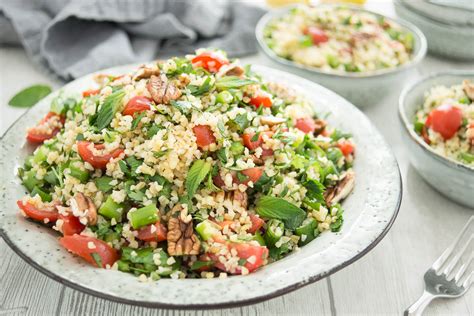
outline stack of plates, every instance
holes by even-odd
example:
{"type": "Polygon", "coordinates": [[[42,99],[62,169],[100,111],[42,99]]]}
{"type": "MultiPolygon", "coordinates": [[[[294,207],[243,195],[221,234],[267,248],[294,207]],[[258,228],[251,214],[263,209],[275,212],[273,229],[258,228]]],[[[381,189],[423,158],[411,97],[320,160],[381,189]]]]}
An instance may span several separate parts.
{"type": "Polygon", "coordinates": [[[474,1],[470,0],[394,0],[395,8],[398,15],[416,25],[422,30],[428,41],[428,48],[430,52],[454,59],[463,59],[474,60],[474,1]]]}

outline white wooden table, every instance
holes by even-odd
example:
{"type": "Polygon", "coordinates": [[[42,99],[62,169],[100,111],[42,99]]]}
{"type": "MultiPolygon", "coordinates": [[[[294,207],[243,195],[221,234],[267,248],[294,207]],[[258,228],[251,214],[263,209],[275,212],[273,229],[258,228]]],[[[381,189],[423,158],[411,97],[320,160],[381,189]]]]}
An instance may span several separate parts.
{"type": "MultiPolygon", "coordinates": [[[[142,308],[115,303],[78,292],[48,278],[35,270],[21,259],[0,238],[0,315],[127,315],[131,314],[160,315],[301,315],[401,315],[404,309],[421,294],[423,287],[422,274],[450,243],[458,231],[474,211],[460,206],[443,197],[424,182],[409,163],[409,153],[402,143],[397,115],[397,103],[399,91],[397,90],[364,111],[379,129],[391,145],[400,165],[403,182],[403,200],[399,214],[391,230],[378,246],[357,262],[327,278],[286,295],[259,304],[238,308],[208,311],[177,311],[142,308]]],[[[14,93],[31,84],[48,83],[59,88],[59,83],[53,82],[34,67],[21,48],[0,48],[0,135],[4,132],[24,110],[10,107],[6,103],[14,93]]],[[[426,311],[426,315],[474,315],[474,289],[463,297],[455,300],[435,300],[426,311]]],[[[441,70],[457,68],[474,68],[472,63],[453,62],[429,56],[419,66],[419,75],[441,70]]],[[[378,11],[393,15],[391,4],[369,1],[369,6],[378,11]]],[[[242,61],[265,64],[264,56],[256,55],[242,61]]]]}

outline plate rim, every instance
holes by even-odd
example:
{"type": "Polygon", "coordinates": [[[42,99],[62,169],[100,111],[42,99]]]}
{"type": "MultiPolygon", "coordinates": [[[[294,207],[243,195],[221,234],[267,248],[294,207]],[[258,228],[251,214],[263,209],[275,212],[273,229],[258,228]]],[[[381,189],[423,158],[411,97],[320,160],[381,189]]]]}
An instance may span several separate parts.
{"type": "MultiPolygon", "coordinates": [[[[129,299],[102,292],[77,284],[37,263],[29,256],[23,252],[20,248],[15,245],[1,225],[0,226],[0,235],[6,243],[19,257],[36,270],[57,282],[71,288],[92,296],[119,303],[141,307],[170,309],[175,310],[205,310],[240,307],[258,303],[286,294],[323,279],[335,273],[357,261],[368,253],[379,244],[379,243],[388,233],[398,216],[402,201],[403,193],[403,183],[398,162],[396,158],[385,139],[369,118],[359,109],[350,102],[333,91],[322,86],[317,83],[296,75],[292,75],[302,80],[318,86],[343,99],[353,107],[357,111],[361,112],[377,133],[379,133],[389,150],[394,159],[394,166],[396,170],[399,191],[393,213],[382,230],[374,240],[352,257],[325,271],[307,278],[303,280],[266,294],[247,299],[238,299],[233,301],[211,304],[213,303],[199,304],[172,304],[160,302],[154,302],[143,300],[129,299]]],[[[98,73],[117,71],[141,64],[133,63],[134,64],[120,65],[100,70],[78,78],[55,90],[53,93],[64,88],[73,82],[98,73]]],[[[28,109],[11,124],[0,137],[0,143],[3,143],[5,137],[17,122],[34,108],[34,106],[28,109]]],[[[263,65],[259,64],[251,64],[256,66],[283,73],[287,72],[263,65]]]]}

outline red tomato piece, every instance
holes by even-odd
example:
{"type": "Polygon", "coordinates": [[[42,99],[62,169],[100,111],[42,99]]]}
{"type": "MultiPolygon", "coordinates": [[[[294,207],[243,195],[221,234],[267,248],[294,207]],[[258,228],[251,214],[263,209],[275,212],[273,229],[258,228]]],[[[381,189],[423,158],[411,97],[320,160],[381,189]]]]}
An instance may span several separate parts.
{"type": "Polygon", "coordinates": [[[216,142],[216,139],[209,125],[195,125],[197,126],[193,127],[193,131],[196,137],[196,142],[198,147],[201,148],[205,147],[211,144],[216,142]]]}
{"type": "Polygon", "coordinates": [[[252,214],[249,215],[252,225],[248,232],[253,234],[254,233],[260,229],[264,224],[265,222],[263,219],[256,215],[252,214]]]}
{"type": "Polygon", "coordinates": [[[59,132],[65,120],[63,117],[53,112],[49,112],[38,124],[38,125],[34,127],[29,129],[27,133],[27,141],[34,144],[40,144],[44,142],[44,141],[53,137],[59,132]],[[58,118],[60,123],[61,124],[57,124],[58,118]]]}
{"type": "Polygon", "coordinates": [[[268,157],[273,156],[274,152],[272,149],[263,149],[262,147],[262,152],[261,157],[264,158],[268,157]]]}
{"type": "MultiPolygon", "coordinates": [[[[268,257],[268,251],[267,247],[263,246],[259,246],[248,243],[239,243],[229,242],[227,246],[228,246],[229,250],[234,249],[237,251],[237,256],[241,259],[245,259],[246,261],[244,267],[248,269],[249,272],[253,272],[258,268],[266,264],[266,260],[268,257]]],[[[216,262],[215,265],[218,269],[234,274],[241,274],[241,269],[242,268],[238,267],[232,272],[226,269],[223,263],[222,264],[219,260],[212,260],[216,262]]],[[[217,255],[208,255],[213,259],[213,258],[217,259],[217,255]]]]}
{"type": "Polygon", "coordinates": [[[247,178],[249,178],[242,182],[238,181],[236,182],[246,185],[249,181],[253,181],[251,182],[256,183],[260,178],[263,174],[263,168],[259,167],[253,167],[255,168],[251,168],[240,171],[243,175],[247,176],[247,178]]]}
{"type": "Polygon", "coordinates": [[[223,58],[218,54],[214,52],[205,52],[193,58],[192,61],[193,66],[197,67],[201,67],[211,72],[217,72],[223,65],[228,64],[229,64],[229,61],[223,58]]]}
{"type": "Polygon", "coordinates": [[[249,103],[253,105],[257,108],[258,108],[261,106],[268,108],[270,108],[272,105],[272,101],[269,95],[262,93],[260,94],[255,96],[251,98],[249,103]]]}
{"type": "MultiPolygon", "coordinates": [[[[85,141],[78,141],[77,145],[79,154],[83,160],[91,164],[94,168],[99,169],[105,169],[107,164],[111,159],[116,158],[121,155],[124,151],[120,147],[112,151],[112,152],[101,155],[96,156],[89,148],[91,142],[85,141]]],[[[93,144],[96,150],[103,150],[105,146],[102,144],[93,144]]]]}
{"type": "Polygon", "coordinates": [[[67,236],[81,233],[84,229],[85,227],[79,220],[79,218],[72,215],[65,216],[60,214],[59,219],[63,221],[61,227],[62,232],[64,236],[67,236]]]}
{"type": "Polygon", "coordinates": [[[458,131],[462,124],[462,111],[458,108],[452,105],[444,104],[433,110],[429,114],[425,125],[437,132],[446,140],[452,138],[458,131]]]}
{"type": "MultiPolygon", "coordinates": [[[[254,150],[259,147],[263,144],[263,135],[268,135],[266,136],[271,137],[273,136],[273,132],[260,132],[256,141],[252,140],[252,139],[255,135],[255,133],[246,133],[242,135],[242,138],[245,146],[250,150],[254,150]]],[[[273,151],[272,154],[273,156],[273,151]]]]}
{"type": "Polygon", "coordinates": [[[150,105],[152,101],[152,100],[146,97],[142,96],[136,96],[130,99],[122,113],[124,115],[134,115],[134,113],[139,112],[150,110],[150,105]]]}
{"type": "Polygon", "coordinates": [[[295,122],[295,127],[307,134],[309,133],[313,133],[315,131],[316,127],[316,125],[313,118],[307,117],[309,118],[303,118],[297,119],[296,124],[295,122]]]}
{"type": "Polygon", "coordinates": [[[91,237],[76,234],[69,236],[65,236],[59,239],[60,244],[64,247],[69,251],[81,257],[93,265],[98,266],[92,255],[92,254],[96,253],[100,257],[101,261],[102,268],[104,268],[108,265],[111,266],[120,258],[116,250],[108,245],[107,243],[101,240],[91,237]]]}
{"type": "Polygon", "coordinates": [[[330,39],[329,38],[325,32],[321,29],[317,27],[311,26],[307,28],[304,33],[307,35],[311,36],[312,40],[315,45],[326,42],[330,39]]]}
{"type": "Polygon", "coordinates": [[[23,203],[23,201],[19,200],[17,202],[18,207],[23,211],[23,212],[26,216],[34,220],[41,221],[55,222],[59,217],[59,213],[54,209],[40,209],[36,207],[36,206],[29,202],[23,203]]]}
{"type": "Polygon", "coordinates": [[[347,156],[353,153],[354,153],[354,146],[351,142],[347,141],[342,141],[337,144],[337,147],[340,149],[344,156],[347,156]]]}
{"type": "Polygon", "coordinates": [[[88,89],[90,90],[86,90],[82,92],[83,97],[87,97],[98,94],[100,91],[100,89],[88,89]]]}
{"type": "Polygon", "coordinates": [[[158,222],[157,223],[148,225],[138,230],[138,233],[137,238],[143,241],[151,242],[152,241],[159,242],[163,241],[167,239],[167,229],[162,223],[158,222]]]}

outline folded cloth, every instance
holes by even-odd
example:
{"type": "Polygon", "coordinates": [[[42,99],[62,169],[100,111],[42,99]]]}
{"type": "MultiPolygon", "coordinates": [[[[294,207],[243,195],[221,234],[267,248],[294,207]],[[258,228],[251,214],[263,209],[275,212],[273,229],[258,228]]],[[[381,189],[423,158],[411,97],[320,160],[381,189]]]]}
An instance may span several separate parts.
{"type": "Polygon", "coordinates": [[[256,52],[256,45],[254,37],[254,28],[264,10],[238,1],[218,0],[14,0],[0,0],[0,45],[21,43],[33,60],[51,73],[64,80],[69,80],[97,70],[117,65],[150,60],[157,57],[166,57],[172,54],[181,54],[190,53],[198,47],[213,47],[226,50],[232,58],[256,52]]]}

